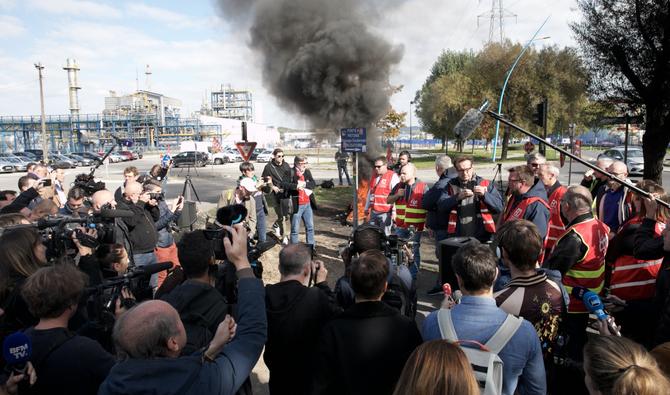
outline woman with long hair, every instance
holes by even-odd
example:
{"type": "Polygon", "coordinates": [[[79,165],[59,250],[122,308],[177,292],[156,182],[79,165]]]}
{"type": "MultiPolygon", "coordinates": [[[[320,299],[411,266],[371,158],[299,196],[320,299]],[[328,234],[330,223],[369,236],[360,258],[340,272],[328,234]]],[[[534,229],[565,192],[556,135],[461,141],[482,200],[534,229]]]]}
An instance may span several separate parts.
{"type": "Polygon", "coordinates": [[[0,237],[0,273],[7,276],[5,293],[1,297],[1,307],[5,312],[2,325],[2,335],[36,324],[38,320],[30,314],[27,307],[20,294],[20,289],[25,279],[47,263],[46,254],[46,247],[42,242],[41,236],[36,229],[29,227],[6,230],[0,237]]]}
{"type": "Polygon", "coordinates": [[[394,395],[476,395],[480,393],[472,368],[465,354],[458,345],[445,340],[434,340],[423,343],[411,354],[405,365],[395,389],[394,395]]]}
{"type": "Polygon", "coordinates": [[[642,346],[626,338],[613,336],[598,336],[591,339],[584,348],[584,361],[585,383],[591,395],[653,395],[665,393],[670,387],[670,382],[659,369],[655,360],[642,346]]]}

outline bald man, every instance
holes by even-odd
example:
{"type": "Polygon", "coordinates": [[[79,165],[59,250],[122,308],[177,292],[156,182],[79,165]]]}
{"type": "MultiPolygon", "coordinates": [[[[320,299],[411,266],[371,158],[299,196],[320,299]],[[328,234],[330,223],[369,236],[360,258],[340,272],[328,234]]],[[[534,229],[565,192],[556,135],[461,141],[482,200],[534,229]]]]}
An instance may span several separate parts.
{"type": "Polygon", "coordinates": [[[116,208],[116,201],[112,192],[107,190],[100,190],[96,192],[91,196],[93,210],[99,211],[105,206],[109,205],[110,208],[116,208]]]}
{"type": "Polygon", "coordinates": [[[582,349],[586,341],[586,330],[589,314],[582,300],[572,295],[572,288],[581,287],[591,290],[598,295],[604,286],[605,274],[604,268],[609,239],[610,228],[600,220],[593,217],[592,208],[592,200],[590,192],[585,186],[570,186],[561,199],[560,209],[563,216],[567,219],[566,230],[560,237],[543,265],[549,269],[561,271],[562,277],[562,282],[570,296],[567,314],[564,323],[570,339],[567,347],[569,356],[576,361],[582,361],[582,349]]]}
{"type": "Polygon", "coordinates": [[[415,280],[420,266],[420,243],[422,232],[425,226],[427,210],[423,208],[422,202],[424,194],[428,191],[428,186],[416,178],[416,166],[410,162],[404,165],[400,172],[400,182],[392,189],[391,193],[387,198],[387,203],[394,204],[396,233],[401,239],[409,239],[411,235],[411,227],[415,230],[413,237],[413,246],[414,264],[410,266],[410,271],[415,280]]]}
{"type": "MultiPolygon", "coordinates": [[[[143,188],[141,184],[135,181],[127,181],[122,198],[117,201],[117,209],[133,211],[134,216],[122,219],[128,229],[128,238],[130,242],[132,253],[132,261],[135,266],[143,266],[158,263],[154,251],[157,245],[158,235],[154,224],[160,217],[160,212],[158,207],[158,203],[155,199],[151,199],[149,192],[143,192],[143,188]]],[[[151,276],[150,285],[153,288],[157,287],[159,275],[155,274],[151,276]]]]}
{"type": "MultiPolygon", "coordinates": [[[[610,179],[606,182],[605,186],[596,196],[595,212],[600,220],[609,226],[612,233],[616,233],[619,229],[621,225],[625,223],[632,213],[632,191],[618,182],[614,181],[610,179]]],[[[628,170],[626,164],[620,161],[615,161],[606,169],[609,173],[622,180],[628,181],[628,170]]]]}
{"type": "Polygon", "coordinates": [[[219,325],[205,352],[186,356],[180,356],[187,340],[184,326],[176,310],[166,302],[155,300],[141,303],[121,316],[114,325],[113,338],[121,360],[116,364],[100,387],[98,395],[149,393],[153,392],[167,394],[235,394],[249,375],[259,358],[267,337],[267,323],[264,298],[265,294],[262,282],[254,276],[247,257],[247,235],[242,225],[227,228],[231,234],[232,241],[225,237],[223,243],[228,259],[234,266],[236,270],[239,301],[237,309],[238,324],[229,316],[219,325]]]}
{"type": "MultiPolygon", "coordinates": [[[[606,183],[608,179],[603,173],[596,171],[587,171],[584,175],[580,185],[585,187],[589,189],[591,193],[593,199],[596,199],[599,191],[603,188],[606,183]]],[[[609,158],[605,157],[597,160],[595,164],[599,169],[606,170],[612,164],[613,160],[609,158]]]]}

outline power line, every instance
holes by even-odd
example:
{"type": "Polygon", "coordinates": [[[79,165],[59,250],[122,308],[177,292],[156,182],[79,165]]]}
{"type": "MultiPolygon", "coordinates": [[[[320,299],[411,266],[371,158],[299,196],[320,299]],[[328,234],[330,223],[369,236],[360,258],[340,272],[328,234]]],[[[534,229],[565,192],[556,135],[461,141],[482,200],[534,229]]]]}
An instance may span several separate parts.
{"type": "Polygon", "coordinates": [[[489,33],[488,42],[493,42],[496,30],[496,24],[499,32],[499,42],[504,41],[504,20],[508,18],[514,18],[516,23],[517,15],[505,9],[503,4],[503,0],[491,0],[491,10],[477,16],[477,25],[479,26],[480,18],[484,18],[489,20],[489,33]]]}

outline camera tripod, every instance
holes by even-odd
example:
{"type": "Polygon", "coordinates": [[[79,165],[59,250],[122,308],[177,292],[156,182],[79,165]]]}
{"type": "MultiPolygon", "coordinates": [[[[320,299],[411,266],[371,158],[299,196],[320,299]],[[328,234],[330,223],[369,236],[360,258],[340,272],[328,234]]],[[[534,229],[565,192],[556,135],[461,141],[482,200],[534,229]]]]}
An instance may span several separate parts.
{"type": "Polygon", "coordinates": [[[496,179],[497,176],[499,179],[499,189],[502,193],[503,184],[502,173],[502,163],[496,163],[495,172],[492,181],[495,185],[496,179]]]}
{"type": "Polygon", "coordinates": [[[193,201],[192,196],[192,194],[195,195],[196,201],[199,203],[201,203],[199,196],[196,189],[193,184],[191,177],[188,173],[185,178],[184,185],[183,184],[182,197],[183,195],[185,201],[193,201]]]}

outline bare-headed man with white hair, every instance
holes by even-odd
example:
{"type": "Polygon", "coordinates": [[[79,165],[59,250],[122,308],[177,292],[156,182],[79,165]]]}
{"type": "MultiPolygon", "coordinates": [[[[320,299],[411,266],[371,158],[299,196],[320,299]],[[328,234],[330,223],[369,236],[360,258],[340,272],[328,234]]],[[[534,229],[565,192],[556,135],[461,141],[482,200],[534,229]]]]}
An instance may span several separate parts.
{"type": "Polygon", "coordinates": [[[386,202],[390,204],[395,203],[396,215],[395,219],[396,233],[400,238],[408,239],[411,235],[410,226],[415,229],[413,239],[414,243],[413,246],[414,264],[409,268],[415,280],[420,266],[420,245],[421,235],[425,225],[426,219],[426,211],[423,207],[422,202],[424,194],[429,190],[426,184],[416,179],[416,166],[410,162],[402,167],[400,175],[400,181],[393,189],[386,202]]]}
{"type": "Polygon", "coordinates": [[[539,168],[538,176],[545,187],[547,195],[550,212],[549,225],[545,246],[547,252],[551,250],[560,236],[561,236],[565,229],[560,213],[560,203],[562,198],[566,191],[566,187],[561,185],[558,179],[560,172],[559,168],[550,164],[542,164],[539,168]]]}
{"type": "MultiPolygon", "coordinates": [[[[611,232],[616,233],[621,225],[625,223],[632,213],[632,193],[627,187],[616,181],[612,180],[608,180],[604,188],[596,197],[595,211],[599,219],[610,227],[611,232]]],[[[620,161],[614,161],[606,170],[619,179],[628,181],[628,170],[626,164],[620,161]]]]}

